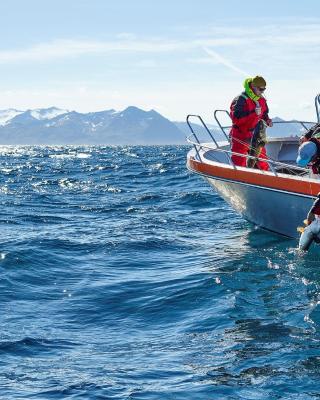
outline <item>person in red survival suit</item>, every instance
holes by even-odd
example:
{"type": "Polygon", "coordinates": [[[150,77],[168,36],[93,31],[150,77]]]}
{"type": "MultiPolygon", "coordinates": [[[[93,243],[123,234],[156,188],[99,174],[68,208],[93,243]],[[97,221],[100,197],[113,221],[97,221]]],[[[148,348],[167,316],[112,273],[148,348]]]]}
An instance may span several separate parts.
{"type": "MultiPolygon", "coordinates": [[[[244,83],[245,91],[238,96],[233,100],[230,108],[230,112],[232,121],[232,128],[230,134],[232,144],[230,151],[246,155],[248,154],[253,132],[260,120],[264,120],[267,126],[271,127],[273,124],[268,115],[269,112],[266,100],[263,96],[263,93],[266,88],[266,82],[264,78],[260,76],[246,79],[244,83]]],[[[234,165],[245,167],[247,166],[247,158],[242,156],[233,154],[231,157],[234,165]]],[[[267,162],[261,161],[257,161],[256,167],[262,170],[269,170],[269,166],[267,162]]],[[[259,158],[267,159],[265,147],[262,147],[259,158]]]]}

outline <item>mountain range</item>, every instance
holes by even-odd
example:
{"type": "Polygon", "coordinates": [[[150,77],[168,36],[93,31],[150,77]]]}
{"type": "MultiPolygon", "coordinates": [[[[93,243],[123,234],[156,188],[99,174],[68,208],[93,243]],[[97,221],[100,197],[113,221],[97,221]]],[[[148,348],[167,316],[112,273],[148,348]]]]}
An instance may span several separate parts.
{"type": "MultiPolygon", "coordinates": [[[[0,110],[0,145],[17,145],[21,144],[40,145],[87,144],[134,145],[143,144],[147,145],[162,144],[186,144],[185,137],[191,133],[186,122],[172,122],[154,110],[147,111],[131,106],[122,111],[108,110],[96,112],[82,113],[60,109],[55,107],[22,111],[12,109],[0,110]]],[[[290,127],[279,124],[268,131],[269,136],[276,136],[301,135],[301,126],[292,123],[290,127]]],[[[222,141],[224,137],[219,128],[213,125],[207,125],[217,139],[222,141]]],[[[203,139],[208,133],[199,125],[193,122],[192,126],[197,134],[203,139]]]]}

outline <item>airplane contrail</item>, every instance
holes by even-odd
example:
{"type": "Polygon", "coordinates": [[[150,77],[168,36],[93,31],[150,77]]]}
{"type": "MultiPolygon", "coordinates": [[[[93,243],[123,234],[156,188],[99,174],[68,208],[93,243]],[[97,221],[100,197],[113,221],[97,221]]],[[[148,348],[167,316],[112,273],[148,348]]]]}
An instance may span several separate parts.
{"type": "Polygon", "coordinates": [[[218,62],[221,64],[225,65],[228,68],[236,72],[241,74],[242,75],[247,76],[251,75],[249,73],[242,70],[233,64],[228,60],[216,52],[211,49],[207,48],[208,47],[203,47],[203,49],[208,55],[212,57],[218,62]]]}

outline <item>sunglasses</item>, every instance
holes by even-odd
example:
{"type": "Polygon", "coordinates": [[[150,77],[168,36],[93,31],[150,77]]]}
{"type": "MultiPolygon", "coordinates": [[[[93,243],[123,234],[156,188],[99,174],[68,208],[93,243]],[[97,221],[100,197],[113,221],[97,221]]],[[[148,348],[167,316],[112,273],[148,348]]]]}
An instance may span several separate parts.
{"type": "Polygon", "coordinates": [[[258,88],[260,92],[261,92],[265,91],[266,87],[260,87],[258,88]]]}

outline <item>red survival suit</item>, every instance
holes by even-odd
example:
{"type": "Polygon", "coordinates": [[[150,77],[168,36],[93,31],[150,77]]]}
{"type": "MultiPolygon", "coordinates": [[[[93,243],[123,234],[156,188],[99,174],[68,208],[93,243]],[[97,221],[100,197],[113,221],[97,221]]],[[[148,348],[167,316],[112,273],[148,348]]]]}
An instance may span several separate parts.
{"type": "MultiPolygon", "coordinates": [[[[230,112],[233,125],[230,134],[230,136],[232,143],[231,151],[242,154],[247,155],[248,153],[253,132],[259,121],[263,119],[268,125],[271,120],[268,115],[268,107],[265,98],[261,97],[256,101],[252,100],[247,94],[248,93],[244,92],[233,100],[230,108],[230,112]],[[257,115],[256,111],[257,103],[260,105],[261,111],[260,115],[257,115]]],[[[247,159],[244,157],[236,155],[232,155],[232,160],[235,165],[239,166],[246,167],[247,159]]],[[[257,161],[257,167],[262,170],[269,170],[269,166],[267,162],[261,161],[257,161]]],[[[263,147],[259,156],[259,158],[267,159],[265,147],[263,147]]]]}

